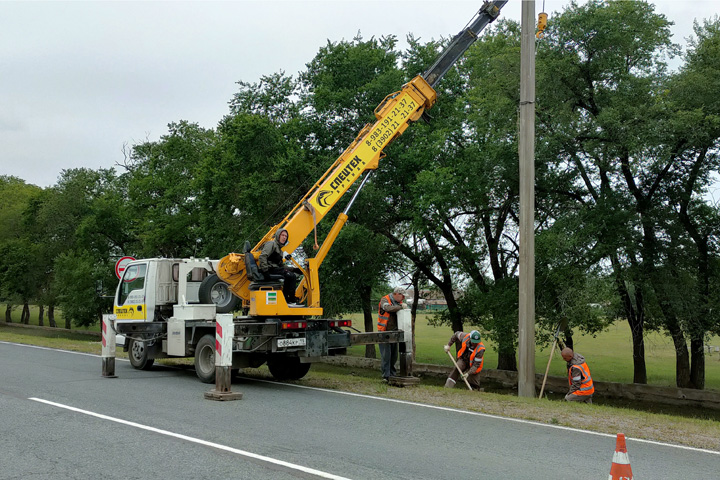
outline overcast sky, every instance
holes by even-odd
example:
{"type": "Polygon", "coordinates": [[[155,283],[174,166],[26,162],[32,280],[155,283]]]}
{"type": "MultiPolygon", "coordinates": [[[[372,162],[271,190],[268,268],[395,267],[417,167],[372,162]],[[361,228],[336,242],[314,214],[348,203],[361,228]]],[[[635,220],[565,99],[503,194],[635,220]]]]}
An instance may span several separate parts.
{"type": "MultiPolygon", "coordinates": [[[[0,175],[13,175],[42,187],[53,185],[64,168],[110,168],[123,159],[123,146],[158,138],[167,132],[167,123],[186,119],[212,129],[228,110],[228,102],[237,90],[236,81],[256,82],[263,75],[284,71],[295,76],[328,40],[352,39],[358,31],[365,37],[394,34],[403,40],[409,32],[424,41],[456,34],[480,7],[482,1],[426,0],[239,1],[217,2],[9,2],[0,0],[0,175]]],[[[692,32],[692,20],[710,18],[720,12],[719,0],[656,0],[656,10],[675,22],[674,41],[681,44],[692,32]]],[[[521,0],[511,0],[501,13],[505,17],[520,20],[521,0]]],[[[551,15],[568,4],[568,0],[545,0],[545,10],[551,15]]],[[[536,12],[542,11],[543,0],[536,0],[536,12]]]]}

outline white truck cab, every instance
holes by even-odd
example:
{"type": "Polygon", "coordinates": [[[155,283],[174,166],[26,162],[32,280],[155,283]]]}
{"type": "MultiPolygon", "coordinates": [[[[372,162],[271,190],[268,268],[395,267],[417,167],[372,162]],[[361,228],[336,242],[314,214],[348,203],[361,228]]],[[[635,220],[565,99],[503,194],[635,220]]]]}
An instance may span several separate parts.
{"type": "Polygon", "coordinates": [[[135,260],[128,264],[118,285],[114,300],[114,313],[118,320],[140,320],[147,321],[166,320],[173,316],[173,306],[204,303],[217,305],[218,313],[227,313],[235,309],[239,300],[230,293],[225,284],[212,278],[217,261],[208,259],[181,259],[157,258],[135,260]]]}

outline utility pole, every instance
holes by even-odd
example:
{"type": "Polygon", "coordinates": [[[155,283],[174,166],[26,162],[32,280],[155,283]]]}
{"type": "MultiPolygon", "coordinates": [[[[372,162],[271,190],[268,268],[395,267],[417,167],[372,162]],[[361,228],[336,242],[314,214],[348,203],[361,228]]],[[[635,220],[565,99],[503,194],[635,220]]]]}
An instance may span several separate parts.
{"type": "Polygon", "coordinates": [[[534,239],[534,180],[535,92],[535,0],[523,0],[521,15],[521,66],[519,118],[519,173],[520,177],[519,274],[519,293],[518,396],[523,397],[535,397],[535,270],[534,239]]]}

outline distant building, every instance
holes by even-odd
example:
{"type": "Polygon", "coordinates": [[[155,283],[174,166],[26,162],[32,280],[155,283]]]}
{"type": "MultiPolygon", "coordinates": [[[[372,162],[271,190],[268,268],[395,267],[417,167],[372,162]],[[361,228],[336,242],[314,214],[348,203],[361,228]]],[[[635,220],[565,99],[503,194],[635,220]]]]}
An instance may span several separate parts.
{"type": "MultiPolygon", "coordinates": [[[[418,303],[418,310],[430,310],[432,311],[447,310],[447,302],[441,292],[434,290],[420,290],[420,292],[418,303]]],[[[406,302],[408,305],[412,305],[415,299],[413,290],[409,289],[406,296],[406,302]]]]}

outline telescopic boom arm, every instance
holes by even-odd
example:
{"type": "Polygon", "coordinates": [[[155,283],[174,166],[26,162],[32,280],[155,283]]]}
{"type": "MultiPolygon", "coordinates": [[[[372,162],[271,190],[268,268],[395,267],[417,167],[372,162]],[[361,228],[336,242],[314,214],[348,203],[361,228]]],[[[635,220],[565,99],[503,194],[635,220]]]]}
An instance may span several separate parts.
{"type": "Polygon", "coordinates": [[[466,28],[457,34],[431,67],[422,75],[430,86],[434,87],[477,39],[480,32],[490,23],[496,19],[499,14],[500,10],[507,2],[507,0],[497,0],[493,2],[486,2],[475,17],[466,28]]]}

